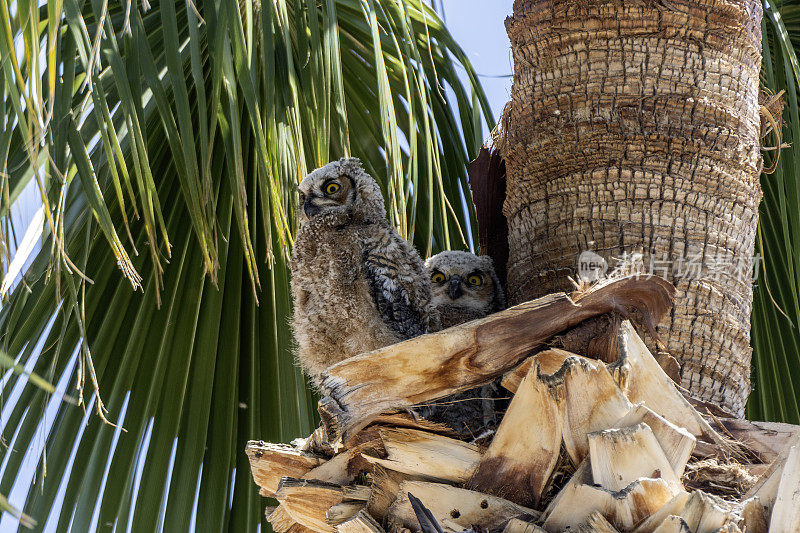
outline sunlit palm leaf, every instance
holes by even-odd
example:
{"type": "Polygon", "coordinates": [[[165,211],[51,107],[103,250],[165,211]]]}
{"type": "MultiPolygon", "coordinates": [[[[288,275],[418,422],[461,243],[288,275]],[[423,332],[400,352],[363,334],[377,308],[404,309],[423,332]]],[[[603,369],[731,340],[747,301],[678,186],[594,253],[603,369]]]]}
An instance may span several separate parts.
{"type": "Polygon", "coordinates": [[[1,347],[20,365],[83,396],[88,414],[9,374],[3,383],[3,398],[15,398],[4,410],[3,435],[11,441],[0,476],[0,490],[38,521],[38,528],[79,531],[116,529],[183,531],[198,523],[205,530],[253,531],[263,517],[263,503],[251,481],[243,446],[250,437],[285,442],[312,430],[315,404],[292,358],[287,263],[294,227],[295,186],[308,171],[342,155],[357,155],[382,186],[394,224],[424,252],[462,246],[475,221],[460,197],[469,198],[465,165],[481,143],[479,117],[472,104],[478,102],[490,127],[487,102],[467,61],[431,9],[421,1],[277,0],[260,5],[247,2],[153,2],[146,12],[142,2],[0,2],[0,102],[0,189],[5,275],[17,245],[11,208],[26,187],[37,187],[43,204],[41,246],[8,293],[0,314],[1,347]],[[104,423],[91,412],[103,414],[118,427],[104,423]]]}
{"type": "Polygon", "coordinates": [[[0,367],[10,370],[13,374],[26,377],[31,383],[31,384],[48,393],[52,394],[56,392],[56,390],[54,386],[42,377],[34,373],[29,372],[23,367],[15,362],[15,360],[0,350],[0,367]]]}
{"type": "MultiPolygon", "coordinates": [[[[26,377],[32,385],[50,394],[56,393],[56,390],[54,386],[37,374],[28,372],[22,367],[6,354],[0,351],[0,367],[8,369],[14,374],[26,377]]],[[[0,511],[8,513],[17,519],[20,525],[26,528],[32,528],[36,525],[36,521],[29,516],[23,513],[9,503],[8,499],[4,496],[0,494],[0,511]]]]}
{"type": "MultiPolygon", "coordinates": [[[[795,51],[800,49],[800,1],[778,2],[767,0],[762,24],[764,59],[762,67],[763,85],[775,93],[785,89],[787,127],[783,131],[783,142],[792,145],[781,150],[779,164],[774,174],[762,175],[763,200],[761,204],[757,250],[764,260],[756,282],[752,320],[753,369],[752,392],[748,405],[748,417],[760,420],[775,420],[800,424],[800,293],[800,109],[799,104],[800,72],[795,51]]],[[[765,156],[771,162],[775,152],[765,156]]],[[[770,137],[767,144],[774,143],[774,138],[770,137]]]]}
{"type": "Polygon", "coordinates": [[[9,503],[5,496],[0,495],[0,511],[9,513],[9,514],[17,519],[22,527],[29,528],[36,526],[36,521],[29,516],[23,513],[9,503]]]}

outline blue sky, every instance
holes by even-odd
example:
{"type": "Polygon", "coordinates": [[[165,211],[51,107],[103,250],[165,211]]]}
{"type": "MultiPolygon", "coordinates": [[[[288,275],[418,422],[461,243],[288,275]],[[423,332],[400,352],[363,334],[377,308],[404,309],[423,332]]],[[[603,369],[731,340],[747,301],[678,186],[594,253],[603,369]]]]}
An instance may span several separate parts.
{"type": "Polygon", "coordinates": [[[513,0],[438,0],[433,3],[443,17],[456,41],[461,45],[479,76],[496,121],[506,102],[510,100],[512,63],[509,41],[505,30],[504,21],[512,12],[513,0]]]}

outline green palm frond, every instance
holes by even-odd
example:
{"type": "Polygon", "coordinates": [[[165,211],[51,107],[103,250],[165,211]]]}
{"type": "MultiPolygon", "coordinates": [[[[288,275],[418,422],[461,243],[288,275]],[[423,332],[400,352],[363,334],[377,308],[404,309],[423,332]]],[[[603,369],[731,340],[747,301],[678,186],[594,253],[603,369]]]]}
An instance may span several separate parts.
{"type": "MultiPolygon", "coordinates": [[[[800,3],[796,1],[779,2],[767,0],[762,24],[763,44],[762,84],[775,95],[785,89],[786,108],[783,115],[788,125],[782,130],[782,141],[788,145],[781,150],[776,172],[762,175],[763,200],[761,206],[756,252],[762,258],[755,287],[751,331],[754,351],[752,389],[747,408],[748,419],[773,420],[800,423],[800,315],[800,107],[799,103],[800,73],[796,52],[800,47],[800,3]]],[[[766,164],[774,159],[776,151],[765,155],[766,164]]],[[[766,144],[777,144],[773,135],[769,135],[766,144]]]]}
{"type": "Polygon", "coordinates": [[[7,354],[1,351],[0,352],[0,368],[8,369],[15,375],[27,377],[31,384],[45,392],[52,394],[56,392],[56,388],[49,382],[37,374],[29,372],[21,365],[17,363],[7,354]]]}
{"type": "Polygon", "coordinates": [[[0,495],[0,511],[8,513],[19,521],[20,526],[27,528],[32,528],[36,526],[36,521],[27,515],[23,513],[9,503],[7,497],[0,495]]]}
{"type": "Polygon", "coordinates": [[[56,1],[45,3],[0,1],[0,214],[2,218],[4,298],[0,312],[0,347],[19,365],[75,393],[90,414],[11,374],[1,383],[3,398],[15,398],[4,411],[2,434],[12,442],[3,454],[0,488],[44,529],[71,530],[187,531],[192,523],[202,530],[254,531],[265,506],[251,481],[243,444],[250,438],[287,441],[310,432],[315,421],[314,401],[292,359],[287,263],[294,232],[295,186],[308,171],[340,156],[355,155],[381,184],[393,224],[424,253],[464,246],[474,224],[465,166],[481,145],[481,121],[493,126],[486,101],[468,61],[433,11],[419,0],[277,0],[265,3],[56,1]],[[41,248],[20,246],[11,209],[28,189],[41,197],[40,215],[26,232],[41,248]],[[14,248],[31,253],[27,262],[13,256],[14,248]]]}

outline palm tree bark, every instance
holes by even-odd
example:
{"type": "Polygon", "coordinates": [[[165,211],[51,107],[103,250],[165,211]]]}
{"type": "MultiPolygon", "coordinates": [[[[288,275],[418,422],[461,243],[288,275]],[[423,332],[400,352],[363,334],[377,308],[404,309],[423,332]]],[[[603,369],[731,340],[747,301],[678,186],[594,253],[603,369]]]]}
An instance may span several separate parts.
{"type": "Polygon", "coordinates": [[[504,210],[509,226],[508,295],[512,305],[570,286],[566,276],[575,274],[580,252],[591,250],[609,260],[642,251],[645,268],[672,281],[678,289],[675,308],[658,330],[680,363],[682,384],[698,397],[741,416],[750,388],[750,317],[752,302],[751,268],[761,194],[758,96],[761,55],[761,6],[757,0],[643,0],[639,2],[584,0],[515,0],[513,16],[506,21],[515,63],[511,105],[506,110],[501,148],[507,163],[507,193],[504,210]]]}

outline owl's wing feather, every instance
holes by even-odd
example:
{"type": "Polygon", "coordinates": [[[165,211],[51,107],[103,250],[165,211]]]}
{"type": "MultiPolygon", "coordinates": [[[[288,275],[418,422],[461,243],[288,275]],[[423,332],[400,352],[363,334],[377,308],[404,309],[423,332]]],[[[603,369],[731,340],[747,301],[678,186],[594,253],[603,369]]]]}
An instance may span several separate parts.
{"type": "Polygon", "coordinates": [[[363,252],[364,256],[365,273],[370,285],[375,304],[385,323],[391,327],[400,337],[407,339],[426,333],[428,325],[426,313],[420,302],[416,301],[413,286],[417,278],[409,274],[419,269],[413,263],[414,257],[404,252],[411,251],[402,249],[406,243],[400,240],[399,235],[394,238],[390,231],[366,241],[363,252]]]}

